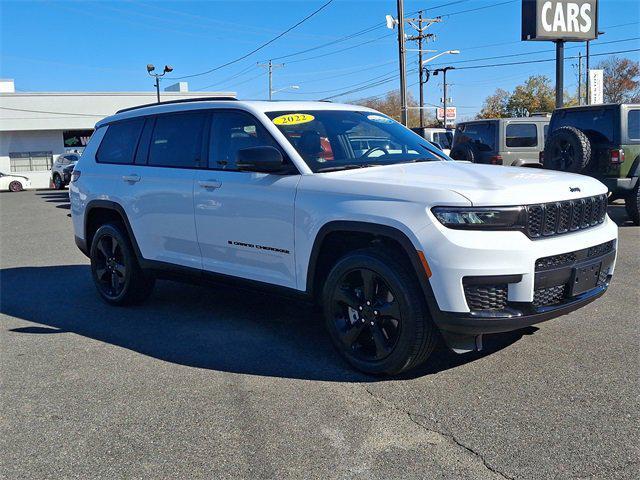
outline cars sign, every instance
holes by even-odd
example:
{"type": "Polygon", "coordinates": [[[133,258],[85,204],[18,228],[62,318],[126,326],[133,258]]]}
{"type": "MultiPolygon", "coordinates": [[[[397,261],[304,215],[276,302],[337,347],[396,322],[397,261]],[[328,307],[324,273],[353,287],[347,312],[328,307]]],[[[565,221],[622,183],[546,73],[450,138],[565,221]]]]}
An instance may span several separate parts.
{"type": "Polygon", "coordinates": [[[522,40],[544,40],[583,41],[597,38],[598,0],[522,0],[522,40]]]}

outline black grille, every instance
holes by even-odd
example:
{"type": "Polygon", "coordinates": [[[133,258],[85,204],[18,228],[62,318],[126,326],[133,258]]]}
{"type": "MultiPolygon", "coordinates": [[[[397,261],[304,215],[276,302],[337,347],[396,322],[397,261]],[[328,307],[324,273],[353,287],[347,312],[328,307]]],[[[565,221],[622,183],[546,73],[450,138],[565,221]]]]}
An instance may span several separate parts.
{"type": "Polygon", "coordinates": [[[546,270],[572,264],[579,260],[583,260],[599,256],[604,255],[614,250],[615,245],[615,241],[613,240],[585,249],[541,258],[536,260],[535,269],[537,271],[546,270]]]}
{"type": "Polygon", "coordinates": [[[464,285],[464,290],[467,303],[470,310],[503,310],[507,305],[507,284],[502,284],[500,285],[464,285]]]}
{"type": "Polygon", "coordinates": [[[527,206],[527,233],[530,238],[541,238],[565,233],[598,225],[604,221],[607,205],[607,195],[599,195],[581,199],[527,206]]]}
{"type": "Polygon", "coordinates": [[[534,291],[534,296],[533,303],[535,307],[554,305],[562,302],[566,295],[566,291],[567,287],[565,283],[564,285],[560,285],[543,288],[539,288],[534,291]]]}

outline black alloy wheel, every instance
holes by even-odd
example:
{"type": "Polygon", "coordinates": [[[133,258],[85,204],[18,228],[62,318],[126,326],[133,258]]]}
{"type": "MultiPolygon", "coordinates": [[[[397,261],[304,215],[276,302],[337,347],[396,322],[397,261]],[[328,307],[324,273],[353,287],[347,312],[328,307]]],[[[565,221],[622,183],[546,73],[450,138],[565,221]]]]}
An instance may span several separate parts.
{"type": "Polygon", "coordinates": [[[395,251],[371,247],[347,253],[333,265],[325,281],[322,296],[325,324],[335,347],[350,364],[364,373],[376,375],[393,375],[412,369],[425,361],[433,350],[439,338],[437,328],[431,319],[422,289],[410,264],[395,251]]]}
{"type": "Polygon", "coordinates": [[[154,277],[149,273],[141,269],[131,243],[123,228],[116,224],[105,224],[100,227],[93,236],[90,253],[92,276],[98,292],[103,300],[112,305],[126,305],[141,302],[151,294],[155,283],[154,277]]]}
{"type": "Polygon", "coordinates": [[[571,142],[566,139],[559,139],[554,145],[552,152],[552,157],[557,163],[560,171],[572,171],[576,162],[577,153],[574,148],[571,142]]]}
{"type": "Polygon", "coordinates": [[[104,295],[115,299],[121,294],[124,288],[127,272],[125,261],[121,246],[116,238],[108,234],[101,236],[97,244],[97,253],[95,261],[95,274],[99,287],[104,295]]]}
{"type": "Polygon", "coordinates": [[[365,361],[375,361],[382,360],[390,354],[397,343],[402,325],[402,316],[400,306],[393,292],[383,278],[371,269],[359,268],[348,272],[342,277],[338,287],[334,292],[332,310],[335,326],[339,339],[346,349],[350,350],[353,355],[365,361]]]}

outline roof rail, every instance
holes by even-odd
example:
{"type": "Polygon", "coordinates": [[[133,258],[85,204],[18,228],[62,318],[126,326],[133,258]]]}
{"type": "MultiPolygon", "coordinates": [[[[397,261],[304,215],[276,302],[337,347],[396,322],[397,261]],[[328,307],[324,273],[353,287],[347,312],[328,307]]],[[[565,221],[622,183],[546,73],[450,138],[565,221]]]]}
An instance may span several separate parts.
{"type": "Polygon", "coordinates": [[[171,100],[153,103],[149,104],[145,104],[126,108],[118,110],[116,114],[143,108],[161,105],[195,102],[204,101],[237,101],[237,97],[225,96],[219,96],[215,97],[200,97],[171,100]]]}

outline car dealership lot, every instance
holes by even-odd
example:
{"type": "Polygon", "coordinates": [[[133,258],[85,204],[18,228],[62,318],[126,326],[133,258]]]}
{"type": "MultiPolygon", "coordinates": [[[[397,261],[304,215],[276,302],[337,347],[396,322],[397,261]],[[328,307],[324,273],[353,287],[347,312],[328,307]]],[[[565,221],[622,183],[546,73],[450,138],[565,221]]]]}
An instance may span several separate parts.
{"type": "Polygon", "coordinates": [[[639,340],[640,228],[625,225],[624,206],[610,206],[610,213],[621,225],[617,271],[608,294],[578,312],[522,331],[486,337],[484,353],[460,357],[443,351],[439,359],[409,377],[380,380],[355,373],[333,351],[317,315],[306,303],[223,287],[205,288],[162,281],[148,302],[135,308],[110,308],[100,301],[89,276],[88,261],[74,246],[66,191],[0,193],[0,458],[0,478],[91,477],[336,478],[632,478],[638,470],[640,365],[639,340]]]}

